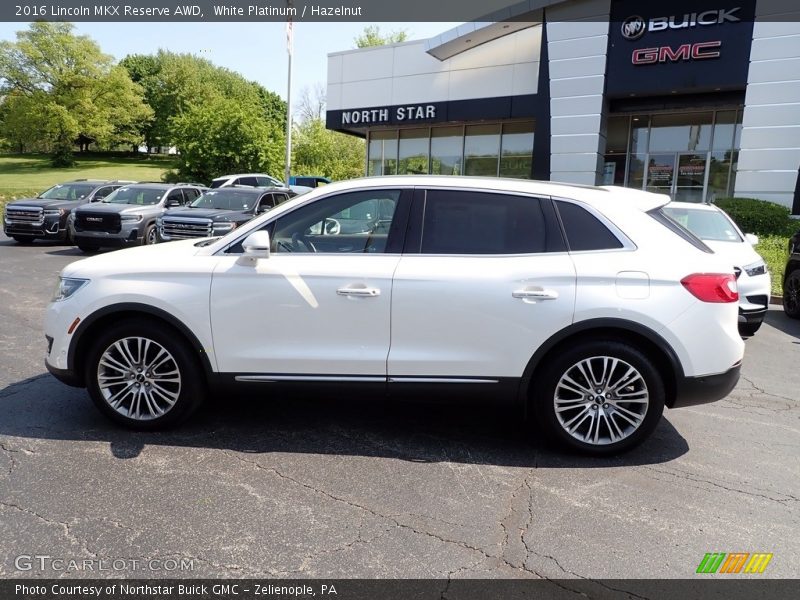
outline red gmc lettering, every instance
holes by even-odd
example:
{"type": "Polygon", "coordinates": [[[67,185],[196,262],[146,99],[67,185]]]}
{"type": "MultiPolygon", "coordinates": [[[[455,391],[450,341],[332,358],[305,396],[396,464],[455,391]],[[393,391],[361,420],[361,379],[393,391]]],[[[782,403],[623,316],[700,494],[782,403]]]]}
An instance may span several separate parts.
{"type": "Polygon", "coordinates": [[[632,63],[635,65],[642,65],[662,63],[716,58],[720,56],[721,41],[710,41],[691,44],[684,44],[674,49],[669,46],[650,48],[644,48],[633,50],[632,55],[632,63]]]}

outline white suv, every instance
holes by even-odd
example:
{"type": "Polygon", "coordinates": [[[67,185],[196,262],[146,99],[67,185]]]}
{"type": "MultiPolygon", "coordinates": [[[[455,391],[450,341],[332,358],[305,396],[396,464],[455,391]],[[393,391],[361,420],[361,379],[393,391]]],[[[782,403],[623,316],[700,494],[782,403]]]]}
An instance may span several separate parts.
{"type": "Polygon", "coordinates": [[[60,381],[87,388],[98,409],[120,424],[147,429],[170,425],[189,415],[209,391],[226,385],[255,386],[277,396],[296,389],[334,396],[358,391],[382,399],[441,397],[525,406],[548,436],[576,449],[603,455],[634,447],[653,431],[665,405],[672,408],[717,400],[727,395],[737,382],[744,345],[737,331],[737,290],[732,266],[662,211],[669,197],[620,188],[596,188],[514,180],[410,176],[375,178],[330,184],[283,204],[220,238],[184,241],[105,254],[66,266],[46,317],[47,367],[60,381]]]}

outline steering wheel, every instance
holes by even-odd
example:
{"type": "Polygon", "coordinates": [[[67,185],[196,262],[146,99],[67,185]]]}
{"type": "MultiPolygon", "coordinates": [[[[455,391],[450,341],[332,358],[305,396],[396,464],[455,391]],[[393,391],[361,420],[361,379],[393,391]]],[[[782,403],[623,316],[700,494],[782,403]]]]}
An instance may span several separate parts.
{"type": "Polygon", "coordinates": [[[316,248],[311,241],[302,236],[298,231],[292,234],[291,240],[292,244],[292,248],[294,252],[317,252],[316,248]]]}
{"type": "Polygon", "coordinates": [[[340,234],[341,230],[341,225],[339,221],[335,219],[331,218],[327,218],[324,222],[324,235],[336,235],[340,234]]]}

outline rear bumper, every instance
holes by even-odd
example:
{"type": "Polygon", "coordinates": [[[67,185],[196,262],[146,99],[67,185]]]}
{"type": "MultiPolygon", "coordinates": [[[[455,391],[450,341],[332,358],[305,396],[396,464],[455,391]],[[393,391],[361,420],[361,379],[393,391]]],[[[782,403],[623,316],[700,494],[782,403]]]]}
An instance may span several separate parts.
{"type": "Polygon", "coordinates": [[[709,403],[725,398],[735,387],[740,377],[741,361],[726,372],[714,375],[694,377],[683,377],[677,382],[676,391],[676,396],[672,403],[668,405],[670,409],[709,403]]]}

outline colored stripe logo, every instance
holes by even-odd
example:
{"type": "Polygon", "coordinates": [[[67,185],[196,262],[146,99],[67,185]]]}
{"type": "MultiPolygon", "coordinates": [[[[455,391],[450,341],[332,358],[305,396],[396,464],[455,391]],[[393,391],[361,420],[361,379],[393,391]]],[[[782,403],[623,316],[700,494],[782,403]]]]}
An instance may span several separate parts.
{"type": "Polygon", "coordinates": [[[773,556],[773,553],[706,553],[697,568],[695,573],[710,574],[720,573],[727,574],[736,574],[743,573],[758,574],[763,573],[773,556]]]}

